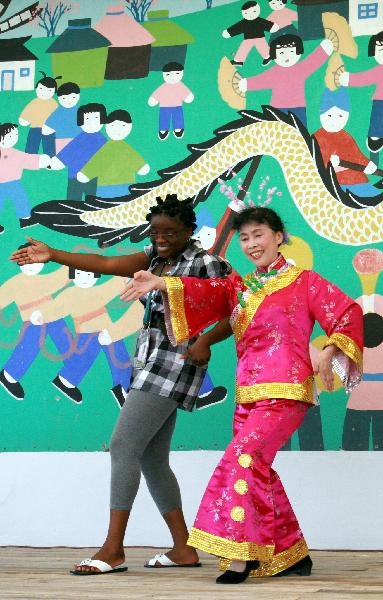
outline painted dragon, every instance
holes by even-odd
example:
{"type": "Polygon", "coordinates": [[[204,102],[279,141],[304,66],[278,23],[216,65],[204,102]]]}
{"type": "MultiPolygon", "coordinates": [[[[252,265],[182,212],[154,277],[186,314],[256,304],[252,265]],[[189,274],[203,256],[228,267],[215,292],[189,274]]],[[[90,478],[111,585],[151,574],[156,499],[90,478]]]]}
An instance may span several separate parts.
{"type": "Polygon", "coordinates": [[[227,124],[214,131],[214,137],[204,143],[188,145],[190,154],[181,162],[159,171],[160,179],[148,183],[133,184],[129,195],[118,198],[104,199],[88,196],[85,201],[56,200],[42,203],[34,208],[33,215],[36,221],[52,229],[69,234],[98,240],[99,246],[112,245],[128,237],[135,242],[146,236],[148,224],[145,218],[150,206],[154,204],[157,197],[164,197],[170,193],[176,193],[180,200],[192,197],[195,205],[209,197],[219,180],[229,179],[257,156],[271,156],[277,160],[283,172],[289,192],[296,206],[310,227],[319,235],[333,242],[355,246],[383,242],[383,195],[377,188],[377,197],[362,198],[340,188],[332,166],[325,167],[316,141],[292,114],[287,115],[267,105],[262,112],[246,110],[240,112],[241,118],[227,124]]]}

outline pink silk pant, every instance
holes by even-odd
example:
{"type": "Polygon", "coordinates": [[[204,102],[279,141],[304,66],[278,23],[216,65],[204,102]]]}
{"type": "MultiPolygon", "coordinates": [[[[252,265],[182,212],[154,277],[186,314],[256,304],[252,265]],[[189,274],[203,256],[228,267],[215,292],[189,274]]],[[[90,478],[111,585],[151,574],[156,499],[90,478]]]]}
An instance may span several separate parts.
{"type": "Polygon", "coordinates": [[[244,63],[251,49],[254,47],[257,49],[262,58],[269,58],[269,46],[264,37],[261,38],[247,39],[243,40],[238,49],[235,55],[234,60],[244,63]]]}
{"type": "Polygon", "coordinates": [[[220,462],[213,473],[200,505],[188,544],[227,559],[271,561],[275,555],[294,547],[300,542],[305,545],[301,530],[278,475],[271,467],[278,450],[301,424],[309,407],[309,404],[287,399],[261,401],[237,406],[234,417],[234,438],[227,448],[220,462]]]}

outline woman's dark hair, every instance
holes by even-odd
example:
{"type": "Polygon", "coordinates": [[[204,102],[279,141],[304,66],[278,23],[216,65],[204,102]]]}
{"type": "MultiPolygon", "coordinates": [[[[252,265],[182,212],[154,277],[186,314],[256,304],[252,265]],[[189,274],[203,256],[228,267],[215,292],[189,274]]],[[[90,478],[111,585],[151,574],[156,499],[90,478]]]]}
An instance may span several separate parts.
{"type": "Polygon", "coordinates": [[[107,116],[106,123],[111,123],[117,120],[124,122],[128,124],[132,123],[132,119],[130,113],[127,111],[122,109],[118,109],[113,111],[107,116]]]}
{"type": "Polygon", "coordinates": [[[370,57],[374,57],[375,53],[376,45],[383,45],[383,31],[379,32],[375,35],[371,36],[368,46],[368,56],[370,57]]]}
{"type": "Polygon", "coordinates": [[[246,2],[242,5],[241,10],[246,10],[250,8],[254,7],[258,5],[258,2],[254,1],[250,1],[246,2]]]}
{"type": "Polygon", "coordinates": [[[104,105],[99,103],[89,103],[79,107],[77,113],[77,125],[80,126],[84,125],[84,115],[87,113],[99,113],[100,117],[100,123],[105,125],[107,117],[106,109],[104,105]]]}
{"type": "Polygon", "coordinates": [[[383,342],[383,319],[381,315],[377,313],[368,313],[363,316],[364,328],[364,346],[370,348],[375,348],[383,342]]]}
{"type": "Polygon", "coordinates": [[[303,54],[304,50],[303,41],[299,36],[292,34],[287,34],[274,38],[270,43],[270,48],[269,55],[271,59],[275,60],[276,56],[276,49],[282,48],[295,47],[298,55],[303,54]]]}
{"type": "Polygon", "coordinates": [[[167,72],[178,71],[182,71],[184,70],[184,66],[180,63],[176,62],[170,62],[166,64],[165,64],[162,69],[162,72],[166,73],[167,72]]]}
{"type": "Polygon", "coordinates": [[[260,224],[266,224],[275,232],[285,233],[285,227],[281,218],[275,211],[269,208],[261,207],[250,207],[236,213],[233,224],[233,229],[237,231],[244,225],[253,222],[260,224]]]}
{"type": "Polygon", "coordinates": [[[57,97],[70,94],[80,94],[80,88],[76,83],[72,82],[68,82],[63,84],[57,89],[57,97]]]}
{"type": "MultiPolygon", "coordinates": [[[[69,267],[68,270],[68,278],[72,280],[76,279],[75,278],[75,276],[76,270],[80,270],[82,269],[77,269],[74,267],[69,267]]],[[[100,278],[101,276],[101,274],[97,273],[93,273],[95,279],[96,278],[100,278]]]]}
{"type": "Polygon", "coordinates": [[[168,194],[164,200],[157,198],[157,205],[151,207],[149,212],[146,216],[146,220],[150,222],[153,216],[164,215],[173,219],[177,219],[187,228],[191,228],[193,233],[196,228],[196,216],[192,206],[192,199],[188,199],[181,201],[178,199],[176,194],[168,194]]]}
{"type": "Polygon", "coordinates": [[[14,129],[18,129],[18,125],[8,122],[6,123],[0,124],[0,142],[4,137],[4,136],[11,132],[14,129]]]}
{"type": "Polygon", "coordinates": [[[57,80],[62,79],[62,76],[57,76],[59,77],[54,78],[47,76],[45,72],[42,71],[38,71],[44,76],[39,80],[38,80],[35,86],[36,89],[39,84],[40,84],[49,89],[54,89],[56,93],[57,89],[57,80]]]}

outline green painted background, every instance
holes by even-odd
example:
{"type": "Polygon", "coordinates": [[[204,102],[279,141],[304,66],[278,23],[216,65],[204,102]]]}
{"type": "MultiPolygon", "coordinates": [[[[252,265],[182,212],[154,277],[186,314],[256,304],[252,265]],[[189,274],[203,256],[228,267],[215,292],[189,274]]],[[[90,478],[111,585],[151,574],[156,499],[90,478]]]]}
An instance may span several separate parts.
{"type": "MultiPolygon", "coordinates": [[[[186,131],[183,140],[168,139],[164,144],[157,139],[158,108],[148,108],[147,97],[163,81],[160,73],[150,73],[146,79],[106,82],[102,88],[82,89],[81,104],[93,101],[104,103],[109,111],[119,108],[129,109],[133,119],[133,132],[128,140],[145,158],[152,168],[146,180],[154,179],[157,169],[170,165],[187,155],[187,143],[209,140],[214,129],[236,117],[235,111],[224,104],[217,91],[217,70],[221,57],[235,51],[239,39],[223,40],[220,32],[238,19],[241,1],[188,15],[174,19],[196,37],[196,44],[189,46],[185,68],[184,82],[194,93],[195,101],[185,107],[186,131]]],[[[117,406],[109,391],[111,384],[109,371],[103,355],[99,356],[95,364],[81,385],[84,401],[79,407],[61,395],[50,383],[61,366],[60,362],[49,361],[40,354],[22,381],[27,397],[22,401],[15,401],[0,387],[0,451],[96,451],[106,448],[118,413],[117,406]]],[[[253,182],[254,198],[260,182],[267,174],[283,195],[274,197],[270,206],[279,211],[286,222],[290,234],[298,235],[310,243],[314,256],[314,269],[341,287],[351,296],[358,297],[361,293],[360,283],[351,263],[353,256],[360,248],[334,244],[318,236],[305,222],[288,194],[279,165],[272,159],[264,157],[253,182]]],[[[235,362],[234,345],[231,340],[215,347],[210,372],[216,385],[225,385],[229,390],[229,396],[225,403],[195,414],[185,414],[179,411],[177,427],[173,442],[173,450],[223,449],[231,437],[231,424],[235,362]]],[[[340,449],[346,399],[344,392],[321,395],[321,407],[326,450],[340,449]]],[[[24,172],[23,182],[35,205],[45,200],[66,198],[66,171],[53,172],[24,172]]],[[[23,241],[24,232],[19,229],[12,205],[8,203],[0,216],[0,221],[7,229],[0,239],[1,266],[0,284],[17,273],[19,268],[7,260],[11,251],[23,241]]],[[[347,128],[364,150],[369,121],[369,105],[373,90],[369,88],[350,89],[352,105],[350,121],[347,128]]],[[[0,326],[0,367],[7,361],[11,351],[7,346],[16,340],[21,321],[15,314],[15,304],[2,310],[0,326]]],[[[320,127],[318,106],[323,87],[324,67],[311,77],[307,85],[308,129],[313,132],[320,127]]],[[[34,96],[34,92],[2,92],[0,96],[0,120],[16,122],[23,108],[34,96]]],[[[24,233],[69,251],[80,243],[96,250],[96,242],[65,236],[36,225],[24,233]]],[[[53,39],[37,38],[28,42],[27,47],[39,57],[37,68],[50,73],[50,57],[44,52],[53,39]]],[[[358,37],[359,59],[345,61],[352,71],[365,69],[376,63],[366,57],[367,37],[358,37]]],[[[241,255],[237,239],[233,239],[226,256],[240,273],[247,273],[252,267],[241,255]]],[[[223,214],[229,200],[217,188],[207,204],[217,223],[223,214]]],[[[269,92],[253,92],[248,95],[248,108],[257,109],[269,100],[269,92]]],[[[244,77],[259,72],[259,58],[253,50],[243,70],[244,77]]],[[[124,242],[121,246],[108,249],[107,254],[130,252],[143,246],[124,242]]],[[[19,128],[20,136],[19,149],[25,148],[26,128],[19,128]]],[[[317,45],[316,41],[304,43],[306,54],[317,45]]],[[[132,353],[135,339],[129,338],[126,343],[132,353]]],[[[383,294],[383,281],[381,277],[376,292],[383,294]]],[[[269,13],[265,2],[261,2],[264,17],[269,13]]],[[[55,265],[47,265],[42,273],[55,269],[55,265]]],[[[297,449],[297,442],[293,439],[293,449],[297,449]]],[[[48,342],[48,350],[56,351],[48,342]]],[[[81,10],[72,16],[81,17],[81,10]]]]}

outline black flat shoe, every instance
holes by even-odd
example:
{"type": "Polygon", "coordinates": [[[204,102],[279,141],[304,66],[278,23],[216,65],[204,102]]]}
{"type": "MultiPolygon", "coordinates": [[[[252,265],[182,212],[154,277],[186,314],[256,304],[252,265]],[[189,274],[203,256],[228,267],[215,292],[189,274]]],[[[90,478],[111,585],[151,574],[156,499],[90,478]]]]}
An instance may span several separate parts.
{"type": "Polygon", "coordinates": [[[251,561],[246,561],[246,569],[242,572],[238,572],[230,570],[227,570],[221,575],[216,579],[216,583],[221,584],[238,584],[244,582],[248,577],[251,571],[257,569],[260,563],[256,559],[251,561]]]}
{"type": "Polygon", "coordinates": [[[293,576],[293,575],[302,576],[310,576],[312,568],[312,561],[310,556],[306,556],[298,562],[290,567],[272,576],[274,577],[293,576]]]}

